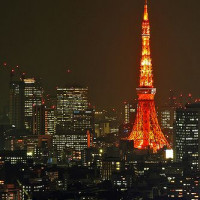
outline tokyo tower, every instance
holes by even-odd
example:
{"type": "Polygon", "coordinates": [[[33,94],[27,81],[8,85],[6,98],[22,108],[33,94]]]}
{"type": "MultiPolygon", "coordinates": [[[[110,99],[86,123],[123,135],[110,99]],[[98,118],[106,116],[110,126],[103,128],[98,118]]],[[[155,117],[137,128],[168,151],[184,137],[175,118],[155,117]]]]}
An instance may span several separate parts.
{"type": "Polygon", "coordinates": [[[153,149],[154,153],[165,146],[170,147],[163,133],[162,132],[158,122],[157,115],[155,107],[154,97],[156,93],[156,88],[154,88],[153,80],[152,61],[150,53],[150,26],[148,17],[147,0],[145,0],[144,11],[142,26],[142,55],[140,65],[140,77],[139,88],[136,89],[138,97],[138,102],[136,118],[134,123],[132,133],[131,131],[130,135],[125,139],[134,141],[134,147],[138,149],[146,149],[148,148],[153,149]]]}

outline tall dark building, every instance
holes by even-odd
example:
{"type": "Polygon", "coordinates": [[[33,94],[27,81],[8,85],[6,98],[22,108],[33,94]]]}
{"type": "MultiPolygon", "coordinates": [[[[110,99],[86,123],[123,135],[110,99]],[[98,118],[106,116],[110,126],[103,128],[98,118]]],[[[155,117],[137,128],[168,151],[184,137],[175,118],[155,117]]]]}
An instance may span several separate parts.
{"type": "Polygon", "coordinates": [[[12,81],[10,82],[9,95],[9,114],[10,124],[18,129],[23,129],[24,127],[24,108],[25,110],[24,103],[24,90],[25,86],[23,81],[12,81]]]}
{"type": "Polygon", "coordinates": [[[74,111],[73,114],[73,131],[85,131],[90,130],[93,134],[94,132],[94,110],[92,109],[86,109],[88,110],[80,111],[74,111]]]}
{"type": "Polygon", "coordinates": [[[33,108],[33,134],[38,135],[44,135],[45,133],[45,106],[43,105],[34,105],[33,108]]]}
{"type": "Polygon", "coordinates": [[[177,109],[176,113],[175,134],[175,142],[174,146],[175,154],[175,160],[177,161],[181,161],[186,158],[189,162],[190,166],[194,169],[200,169],[200,103],[193,103],[195,104],[190,104],[185,107],[187,108],[181,108],[177,109]]]}
{"type": "Polygon", "coordinates": [[[34,105],[33,108],[33,134],[38,135],[54,135],[56,130],[56,122],[55,109],[54,107],[50,108],[47,108],[46,105],[42,104],[44,105],[38,105],[40,106],[34,105]]]}

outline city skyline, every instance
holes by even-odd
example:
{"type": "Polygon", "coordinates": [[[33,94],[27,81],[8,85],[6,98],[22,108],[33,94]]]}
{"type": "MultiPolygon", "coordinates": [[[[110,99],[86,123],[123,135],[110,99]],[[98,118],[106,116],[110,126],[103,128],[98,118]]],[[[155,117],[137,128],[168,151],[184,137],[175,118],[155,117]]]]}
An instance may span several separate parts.
{"type": "Polygon", "coordinates": [[[0,105],[0,200],[86,200],[129,200],[200,199],[200,99],[198,91],[198,51],[198,31],[191,30],[198,20],[198,16],[193,9],[199,9],[184,0],[176,3],[155,0],[115,1],[81,1],[71,0],[32,2],[20,2],[2,2],[3,12],[0,12],[0,73],[0,90],[1,94],[0,105]],[[192,23],[188,20],[195,17],[192,23]]]}
{"type": "MultiPolygon", "coordinates": [[[[111,1],[91,2],[93,1],[81,2],[62,1],[54,5],[50,0],[48,6],[45,10],[46,3],[42,3],[38,6],[37,1],[30,6],[22,1],[24,4],[16,3],[15,6],[10,6],[10,2],[2,2],[2,7],[6,9],[2,10],[0,22],[1,27],[1,33],[0,42],[2,47],[0,51],[1,57],[0,63],[6,62],[12,66],[19,65],[29,76],[42,77],[45,89],[52,94],[56,86],[62,86],[70,82],[75,82],[89,87],[91,100],[92,104],[103,107],[110,106],[118,106],[122,101],[136,97],[134,88],[138,86],[138,73],[141,47],[139,38],[141,30],[140,26],[141,22],[141,12],[143,8],[143,1],[131,1],[121,2],[117,1],[114,5],[111,1]],[[72,73],[66,73],[69,68],[72,73]]],[[[186,0],[178,2],[164,1],[160,2],[157,0],[148,2],[151,10],[150,17],[152,24],[152,50],[155,79],[155,85],[158,89],[157,102],[164,102],[168,96],[170,88],[184,94],[191,92],[195,97],[198,97],[198,87],[193,83],[198,81],[198,42],[197,36],[200,31],[197,25],[199,14],[195,11],[198,7],[199,2],[189,3],[186,0]],[[194,41],[197,45],[193,45],[194,41]]],[[[9,74],[5,70],[1,69],[1,82],[0,91],[4,94],[0,102],[1,107],[6,104],[7,88],[5,83],[9,83],[9,74]]]]}

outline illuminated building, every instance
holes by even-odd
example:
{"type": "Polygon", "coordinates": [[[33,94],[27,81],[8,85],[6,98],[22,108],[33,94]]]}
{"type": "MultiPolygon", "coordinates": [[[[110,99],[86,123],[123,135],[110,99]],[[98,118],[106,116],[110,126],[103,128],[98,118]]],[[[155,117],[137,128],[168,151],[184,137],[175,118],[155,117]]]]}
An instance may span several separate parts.
{"type": "Polygon", "coordinates": [[[13,184],[5,184],[1,185],[0,183],[0,199],[3,200],[21,200],[22,198],[22,192],[20,188],[13,184]]]}
{"type": "Polygon", "coordinates": [[[36,135],[29,135],[31,136],[26,136],[24,139],[26,140],[27,154],[28,155],[33,157],[37,157],[38,155],[38,136],[36,135]]]}
{"type": "Polygon", "coordinates": [[[188,104],[185,108],[181,108],[177,109],[176,113],[175,132],[175,145],[174,143],[175,157],[176,161],[182,161],[184,158],[187,159],[191,167],[194,169],[200,168],[200,105],[199,103],[195,103],[193,104],[188,104]]]}
{"type": "Polygon", "coordinates": [[[25,183],[23,184],[23,188],[22,193],[23,191],[23,200],[29,200],[30,198],[30,194],[37,192],[45,192],[46,188],[45,186],[46,186],[44,181],[42,179],[38,178],[39,179],[33,179],[32,182],[25,183]]]}
{"type": "Polygon", "coordinates": [[[161,108],[161,125],[162,129],[173,129],[173,125],[175,118],[175,108],[166,107],[162,107],[164,108],[161,108]]]}
{"type": "Polygon", "coordinates": [[[32,131],[33,123],[32,125],[33,117],[33,105],[38,106],[42,105],[42,99],[43,91],[39,83],[33,78],[26,78],[28,79],[24,79],[25,89],[24,87],[25,103],[25,128],[31,131],[32,131]]]}
{"type": "MultiPolygon", "coordinates": [[[[74,113],[80,114],[78,112],[86,111],[88,108],[89,103],[88,102],[88,88],[76,87],[68,87],[66,88],[57,88],[57,130],[60,131],[58,132],[63,131],[63,133],[70,130],[71,131],[76,130],[76,128],[80,129],[80,127],[74,126],[73,121],[74,123],[74,113]]],[[[81,128],[83,128],[82,123],[81,127],[82,126],[81,128]]],[[[75,123],[76,125],[78,124],[76,123],[75,123]]]]}
{"type": "Polygon", "coordinates": [[[58,161],[60,161],[63,153],[64,153],[65,148],[66,150],[66,145],[67,139],[66,135],[53,135],[53,148],[56,149],[58,158],[58,161]]]}
{"type": "Polygon", "coordinates": [[[142,25],[142,55],[140,67],[140,79],[139,88],[137,88],[138,100],[138,104],[136,118],[134,124],[133,129],[129,137],[126,138],[129,140],[134,140],[134,147],[140,149],[144,149],[151,148],[155,152],[160,149],[164,147],[169,145],[165,137],[162,132],[158,122],[157,115],[155,107],[154,97],[156,93],[156,89],[153,84],[153,77],[152,64],[150,52],[150,26],[148,16],[147,4],[147,0],[146,0],[144,8],[144,15],[142,25]]]}
{"type": "Polygon", "coordinates": [[[178,106],[176,102],[175,103],[176,97],[174,96],[174,92],[171,90],[170,89],[170,94],[168,103],[161,107],[160,112],[160,120],[161,128],[162,130],[166,129],[171,130],[173,129],[173,125],[176,117],[176,109],[178,106]]]}
{"type": "Polygon", "coordinates": [[[23,129],[24,127],[24,82],[22,81],[12,81],[10,82],[9,95],[9,114],[10,124],[18,129],[23,129]]]}
{"type": "Polygon", "coordinates": [[[115,172],[120,172],[122,166],[121,166],[122,164],[120,159],[118,158],[107,157],[103,159],[102,163],[102,167],[101,171],[102,179],[105,180],[111,180],[112,174],[115,172]]]}
{"type": "Polygon", "coordinates": [[[56,128],[56,123],[55,108],[46,108],[46,106],[44,105],[40,105],[38,106],[34,105],[33,108],[33,134],[38,135],[42,135],[46,134],[47,135],[51,135],[55,134],[56,128]]]}
{"type": "Polygon", "coordinates": [[[173,128],[176,116],[176,108],[174,107],[164,106],[162,107],[161,107],[160,111],[159,115],[160,113],[160,119],[161,129],[167,139],[168,143],[169,141],[170,146],[173,146],[174,140],[174,136],[173,138],[174,132],[173,128]]]}
{"type": "Polygon", "coordinates": [[[88,110],[80,111],[73,111],[73,131],[84,131],[82,132],[89,130],[93,133],[94,131],[94,110],[92,109],[86,109],[88,110]]]}
{"type": "Polygon", "coordinates": [[[134,179],[133,171],[123,171],[121,172],[117,172],[113,173],[111,178],[112,182],[113,185],[117,187],[120,187],[122,191],[123,190],[126,190],[131,187],[132,187],[134,179]]]}
{"type": "Polygon", "coordinates": [[[110,112],[104,110],[102,111],[96,111],[95,114],[95,131],[96,137],[100,137],[105,136],[111,133],[113,133],[115,134],[119,132],[119,123],[117,114],[115,109],[113,109],[109,111],[110,112]]]}
{"type": "Polygon", "coordinates": [[[23,163],[27,163],[27,152],[25,151],[15,150],[17,151],[10,151],[6,150],[8,151],[4,150],[6,151],[0,151],[0,164],[2,164],[6,162],[9,162],[11,164],[23,163]]]}
{"type": "Polygon", "coordinates": [[[52,147],[53,143],[52,141],[53,139],[51,135],[38,135],[38,150],[37,154],[40,154],[40,156],[38,156],[40,160],[39,162],[42,163],[47,163],[47,161],[48,159],[53,157],[52,147]]]}
{"type": "Polygon", "coordinates": [[[95,121],[98,121],[96,122],[100,121],[105,120],[106,116],[106,111],[104,110],[102,111],[95,111],[95,121]]]}
{"type": "Polygon", "coordinates": [[[70,148],[76,150],[80,156],[81,159],[81,151],[87,148],[88,148],[88,144],[87,135],[86,133],[75,133],[67,135],[66,136],[66,148],[70,148]]]}
{"type": "Polygon", "coordinates": [[[51,108],[45,108],[45,134],[51,135],[55,134],[56,130],[56,123],[55,108],[53,107],[51,108]]]}
{"type": "Polygon", "coordinates": [[[90,167],[94,166],[98,168],[100,168],[102,165],[102,154],[103,150],[98,148],[91,148],[93,147],[85,149],[82,152],[82,156],[81,154],[82,160],[82,165],[85,166],[90,167]]]}
{"type": "Polygon", "coordinates": [[[103,153],[102,166],[100,171],[103,180],[111,180],[111,178],[112,174],[116,172],[121,172],[119,171],[123,170],[124,166],[120,156],[120,152],[119,148],[115,147],[108,147],[105,149],[103,149],[103,153]]]}
{"type": "Polygon", "coordinates": [[[166,188],[167,188],[167,196],[171,199],[184,199],[199,200],[200,195],[199,186],[200,181],[200,177],[198,173],[193,173],[189,176],[178,176],[176,175],[169,178],[168,176],[168,178],[169,182],[166,188]]]}
{"type": "MultiPolygon", "coordinates": [[[[74,150],[73,153],[72,157],[77,159],[81,159],[81,151],[87,148],[88,148],[88,136],[86,132],[80,132],[82,133],[75,132],[71,132],[71,133],[63,135],[54,135],[53,138],[53,145],[54,149],[56,149],[58,153],[58,159],[60,160],[61,157],[65,150],[69,149],[74,150]]],[[[92,136],[90,136],[90,145],[92,145],[92,136]]]]}
{"type": "Polygon", "coordinates": [[[39,135],[38,138],[38,146],[39,148],[43,148],[50,149],[52,146],[52,136],[50,135],[39,135]]]}
{"type": "Polygon", "coordinates": [[[105,136],[111,132],[110,129],[110,121],[109,121],[107,116],[106,115],[106,111],[104,110],[102,111],[95,111],[95,133],[96,137],[100,137],[105,136]]]}
{"type": "Polygon", "coordinates": [[[100,137],[105,136],[110,133],[110,124],[108,120],[103,120],[97,123],[96,121],[95,126],[95,131],[96,137],[100,137]]]}
{"type": "Polygon", "coordinates": [[[178,104],[176,102],[176,97],[174,95],[173,91],[170,90],[170,94],[168,103],[161,107],[159,112],[159,116],[160,120],[161,129],[165,135],[171,147],[172,145],[173,147],[174,140],[174,136],[173,138],[174,133],[173,126],[174,128],[174,124],[176,117],[176,109],[178,106],[178,104]]]}

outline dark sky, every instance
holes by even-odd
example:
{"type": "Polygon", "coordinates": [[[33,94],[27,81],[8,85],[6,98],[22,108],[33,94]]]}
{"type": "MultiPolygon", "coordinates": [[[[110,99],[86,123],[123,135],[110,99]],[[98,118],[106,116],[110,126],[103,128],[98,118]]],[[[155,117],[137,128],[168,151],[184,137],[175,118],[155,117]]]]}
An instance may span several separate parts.
{"type": "MultiPolygon", "coordinates": [[[[56,86],[62,86],[69,82],[74,82],[89,86],[91,102],[98,107],[106,106],[118,106],[126,99],[130,99],[136,96],[135,88],[138,86],[138,77],[141,46],[141,23],[143,11],[143,0],[14,0],[0,0],[0,63],[6,62],[10,65],[14,66],[19,65],[29,76],[42,77],[45,89],[49,92],[54,92],[56,86]],[[65,73],[68,68],[72,70],[71,74],[65,73]]],[[[191,92],[194,96],[199,97],[200,61],[200,0],[153,0],[149,2],[149,11],[151,27],[151,46],[155,81],[155,85],[157,89],[157,102],[164,103],[168,96],[170,88],[184,94],[191,92]]],[[[1,67],[0,72],[0,90],[1,94],[0,103],[1,107],[8,102],[8,93],[9,75],[7,71],[1,67]]]]}

